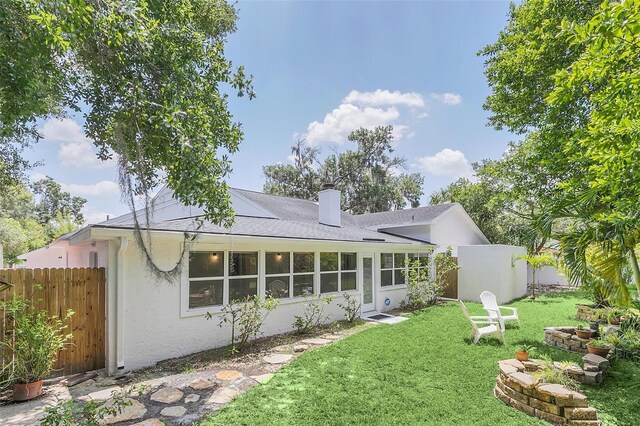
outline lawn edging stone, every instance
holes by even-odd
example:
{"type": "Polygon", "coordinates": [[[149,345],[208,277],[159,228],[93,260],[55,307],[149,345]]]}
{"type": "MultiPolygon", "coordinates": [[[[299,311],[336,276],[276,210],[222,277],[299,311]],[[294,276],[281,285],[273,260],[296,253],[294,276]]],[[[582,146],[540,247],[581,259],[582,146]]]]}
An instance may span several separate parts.
{"type": "Polygon", "coordinates": [[[527,414],[541,419],[556,425],[579,426],[585,426],[590,425],[599,426],[603,424],[598,418],[596,409],[588,405],[587,397],[580,393],[569,389],[559,384],[548,384],[534,382],[530,372],[535,371],[530,363],[526,365],[516,360],[504,360],[498,362],[500,372],[497,377],[494,389],[494,396],[506,404],[527,414]]]}

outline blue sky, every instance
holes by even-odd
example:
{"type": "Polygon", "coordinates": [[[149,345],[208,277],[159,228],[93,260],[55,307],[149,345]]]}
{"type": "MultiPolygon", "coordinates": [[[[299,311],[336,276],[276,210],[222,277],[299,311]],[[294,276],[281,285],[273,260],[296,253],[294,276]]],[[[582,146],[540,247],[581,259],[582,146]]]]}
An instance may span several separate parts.
{"type": "MultiPolygon", "coordinates": [[[[337,2],[257,2],[239,1],[238,31],[228,38],[227,56],[254,76],[255,100],[231,99],[230,108],[237,121],[241,122],[245,137],[239,152],[232,157],[234,171],[227,181],[233,186],[260,191],[264,182],[262,165],[288,161],[292,143],[303,137],[326,153],[354,147],[345,139],[348,132],[358,127],[392,124],[396,130],[396,153],[406,158],[409,172],[421,172],[425,177],[423,205],[431,193],[462,176],[470,176],[470,163],[486,158],[499,158],[514,136],[488,128],[482,105],[489,91],[483,73],[483,60],[475,52],[494,40],[506,23],[508,5],[507,1],[337,2]]],[[[82,135],[81,118],[42,123],[45,139],[27,154],[31,160],[45,160],[45,165],[34,170],[32,180],[48,174],[64,185],[65,189],[88,199],[86,214],[89,223],[126,212],[126,206],[121,204],[114,165],[97,161],[91,142],[82,135]]]]}

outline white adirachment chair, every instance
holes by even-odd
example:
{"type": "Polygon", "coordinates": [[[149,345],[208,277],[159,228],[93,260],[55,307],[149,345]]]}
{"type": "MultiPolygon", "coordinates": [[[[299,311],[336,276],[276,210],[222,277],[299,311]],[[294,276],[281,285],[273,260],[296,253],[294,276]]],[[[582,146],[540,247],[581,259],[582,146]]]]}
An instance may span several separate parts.
{"type": "Polygon", "coordinates": [[[499,324],[496,320],[486,316],[471,316],[463,302],[459,300],[463,313],[472,324],[473,330],[470,336],[473,340],[474,344],[478,343],[480,338],[485,335],[495,335],[504,345],[505,341],[504,336],[499,324]]]}
{"type": "Polygon", "coordinates": [[[484,308],[489,314],[491,318],[498,321],[503,332],[505,329],[505,323],[509,321],[517,321],[520,327],[520,322],[517,311],[517,308],[503,306],[499,306],[496,299],[496,296],[492,293],[488,291],[483,291],[480,296],[484,308]],[[505,311],[509,311],[509,313],[505,313],[505,311]]]}

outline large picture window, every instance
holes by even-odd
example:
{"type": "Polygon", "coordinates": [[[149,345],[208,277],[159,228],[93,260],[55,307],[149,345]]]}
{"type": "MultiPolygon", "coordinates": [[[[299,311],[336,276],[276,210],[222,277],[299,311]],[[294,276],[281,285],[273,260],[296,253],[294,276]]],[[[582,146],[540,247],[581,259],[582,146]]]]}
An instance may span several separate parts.
{"type": "Polygon", "coordinates": [[[229,302],[242,300],[248,296],[257,295],[258,288],[257,284],[258,280],[258,252],[231,252],[229,256],[229,302]]]}
{"type": "Polygon", "coordinates": [[[381,286],[388,286],[401,285],[406,283],[404,272],[406,269],[406,253],[381,253],[380,261],[381,269],[381,286]]]}
{"type": "Polygon", "coordinates": [[[219,252],[191,252],[189,258],[189,309],[211,306],[222,305],[224,301],[224,259],[225,253],[221,251],[219,252]]]}
{"type": "Polygon", "coordinates": [[[351,290],[356,289],[357,263],[357,257],[356,253],[321,252],[320,255],[320,293],[326,293],[351,290]]]}
{"type": "Polygon", "coordinates": [[[265,262],[266,282],[265,295],[277,298],[289,298],[291,294],[291,254],[288,252],[284,253],[280,252],[267,252],[265,255],[265,262]]]}

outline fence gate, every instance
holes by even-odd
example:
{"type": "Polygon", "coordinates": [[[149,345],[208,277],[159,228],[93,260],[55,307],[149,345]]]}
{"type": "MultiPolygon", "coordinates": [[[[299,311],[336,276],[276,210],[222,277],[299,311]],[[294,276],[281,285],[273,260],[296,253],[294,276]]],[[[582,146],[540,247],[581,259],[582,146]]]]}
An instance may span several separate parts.
{"type": "MultiPolygon", "coordinates": [[[[443,294],[443,297],[448,298],[454,299],[458,299],[458,268],[455,269],[448,272],[444,275],[445,286],[443,294]]],[[[453,257],[452,259],[457,263],[457,257],[453,257]]]]}
{"type": "MultiPolygon", "coordinates": [[[[0,292],[0,301],[10,300],[14,294],[32,300],[36,308],[64,318],[68,309],[73,310],[74,314],[66,321],[67,325],[66,333],[74,333],[70,343],[65,350],[60,351],[54,375],[65,375],[103,368],[105,364],[105,322],[106,312],[105,293],[106,278],[105,268],[40,268],[36,269],[0,269],[0,280],[13,285],[10,289],[0,292]]],[[[8,324],[4,312],[0,311],[0,330],[3,336],[8,324]]]]}

